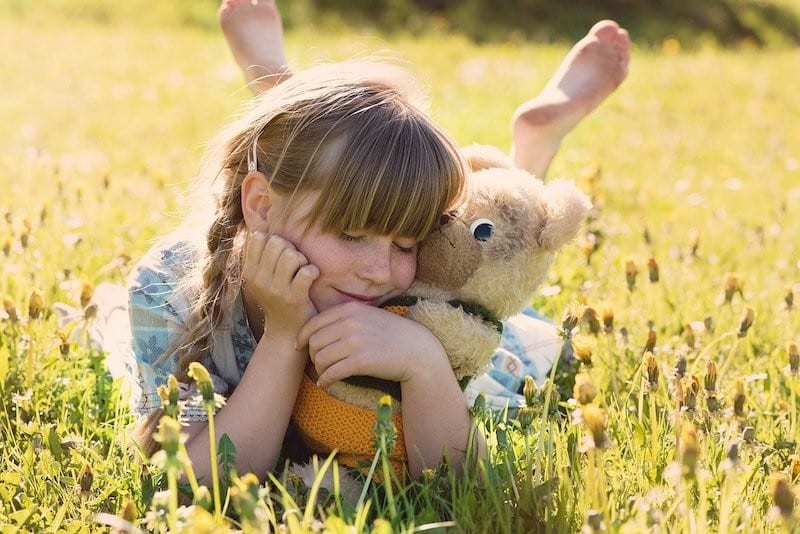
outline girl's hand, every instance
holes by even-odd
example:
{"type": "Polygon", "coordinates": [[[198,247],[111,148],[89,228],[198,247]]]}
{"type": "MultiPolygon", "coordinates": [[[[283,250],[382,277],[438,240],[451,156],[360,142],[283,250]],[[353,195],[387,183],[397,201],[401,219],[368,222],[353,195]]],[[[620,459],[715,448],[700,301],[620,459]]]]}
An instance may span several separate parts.
{"type": "Polygon", "coordinates": [[[319,269],[314,265],[310,264],[304,255],[296,249],[292,243],[276,235],[268,236],[261,232],[255,232],[248,235],[242,274],[244,285],[245,297],[254,301],[262,312],[271,335],[288,336],[294,341],[299,330],[317,312],[309,297],[309,288],[319,275],[319,269]]]}
{"type": "Polygon", "coordinates": [[[429,330],[417,323],[382,309],[355,302],[350,302],[332,307],[311,318],[302,328],[298,337],[298,347],[308,346],[310,357],[319,376],[318,383],[322,388],[350,376],[363,375],[400,382],[407,382],[439,368],[446,356],[442,346],[429,330]],[[437,365],[429,365],[435,361],[437,365]]]}

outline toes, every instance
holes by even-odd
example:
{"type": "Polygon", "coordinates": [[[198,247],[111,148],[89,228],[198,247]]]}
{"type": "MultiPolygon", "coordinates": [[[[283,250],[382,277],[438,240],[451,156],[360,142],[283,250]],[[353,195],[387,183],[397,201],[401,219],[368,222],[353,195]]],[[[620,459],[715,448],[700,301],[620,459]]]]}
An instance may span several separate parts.
{"type": "Polygon", "coordinates": [[[600,40],[606,42],[611,42],[616,40],[620,28],[619,24],[612,20],[601,20],[594,25],[587,34],[597,37],[600,40]]]}

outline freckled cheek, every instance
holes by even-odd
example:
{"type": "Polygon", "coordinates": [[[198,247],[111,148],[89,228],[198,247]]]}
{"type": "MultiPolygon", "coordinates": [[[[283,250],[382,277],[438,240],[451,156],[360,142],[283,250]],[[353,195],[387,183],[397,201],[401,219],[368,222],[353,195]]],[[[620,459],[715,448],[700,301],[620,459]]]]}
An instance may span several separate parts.
{"type": "Polygon", "coordinates": [[[404,290],[408,289],[413,282],[415,277],[417,264],[416,258],[416,254],[403,254],[402,257],[396,260],[393,266],[394,275],[393,278],[395,286],[404,290]]]}

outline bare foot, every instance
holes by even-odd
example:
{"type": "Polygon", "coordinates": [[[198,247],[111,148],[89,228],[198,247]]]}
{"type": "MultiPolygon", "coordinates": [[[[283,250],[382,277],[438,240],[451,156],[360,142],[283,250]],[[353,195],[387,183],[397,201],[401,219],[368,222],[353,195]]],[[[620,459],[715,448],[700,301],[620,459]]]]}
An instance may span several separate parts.
{"type": "Polygon", "coordinates": [[[284,51],[282,19],[274,0],[222,0],[218,12],[218,16],[224,35],[236,61],[244,74],[253,93],[259,94],[274,86],[291,74],[284,51]]]}
{"type": "Polygon", "coordinates": [[[628,69],[630,42],[628,32],[612,20],[604,20],[595,24],[584,38],[575,44],[540,94],[523,104],[515,111],[512,121],[513,135],[512,158],[517,166],[544,178],[550,163],[558,150],[563,137],[618,87],[627,75],[628,69]]]}

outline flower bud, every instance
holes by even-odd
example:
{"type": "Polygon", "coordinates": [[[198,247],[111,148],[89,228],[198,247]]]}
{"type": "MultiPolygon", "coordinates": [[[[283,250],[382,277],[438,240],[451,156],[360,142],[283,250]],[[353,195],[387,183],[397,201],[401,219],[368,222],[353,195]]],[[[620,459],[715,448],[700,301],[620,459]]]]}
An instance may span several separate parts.
{"type": "Polygon", "coordinates": [[[603,328],[606,333],[612,333],[614,329],[614,310],[609,306],[604,306],[601,313],[602,317],[603,328]]]}
{"type": "Polygon", "coordinates": [[[790,371],[793,375],[797,375],[800,370],[800,352],[797,343],[793,342],[789,343],[787,348],[789,360],[789,367],[790,371]]]}
{"type": "Polygon", "coordinates": [[[654,257],[650,257],[647,262],[649,282],[656,283],[660,281],[659,267],[654,257]]]}
{"type": "Polygon", "coordinates": [[[529,375],[524,376],[523,393],[527,406],[531,407],[536,404],[536,396],[538,389],[535,380],[529,375]]]}
{"type": "Polygon", "coordinates": [[[772,477],[771,481],[773,502],[775,507],[782,517],[787,518],[791,517],[793,513],[795,501],[795,494],[787,480],[781,475],[776,474],[772,477]]]}
{"type": "Polygon", "coordinates": [[[575,329],[579,322],[578,318],[573,312],[569,311],[565,315],[562,321],[562,331],[564,336],[569,338],[572,334],[572,331],[575,329]]]}
{"type": "Polygon", "coordinates": [[[81,308],[85,308],[90,302],[93,296],[94,291],[94,287],[91,283],[85,282],[81,285],[80,300],[81,308]]]}
{"type": "Polygon", "coordinates": [[[186,435],[180,432],[181,427],[179,422],[173,418],[165,416],[160,419],[157,430],[153,437],[156,442],[160,443],[163,450],[169,456],[176,456],[181,442],[185,440],[186,435]]]}
{"type": "Polygon", "coordinates": [[[584,310],[580,320],[582,325],[586,327],[590,334],[596,335],[600,332],[601,328],[597,313],[595,309],[591,307],[586,307],[584,310]]]}
{"type": "Polygon", "coordinates": [[[754,310],[750,307],[746,307],[740,322],[738,333],[737,332],[738,337],[744,337],[747,333],[753,323],[755,318],[755,314],[754,310]]]}
{"type": "Polygon", "coordinates": [[[534,419],[536,414],[535,409],[530,406],[524,406],[518,409],[517,418],[519,422],[522,429],[528,428],[532,423],[534,419]]]}
{"type": "Polygon", "coordinates": [[[707,392],[712,392],[716,391],[717,377],[718,379],[717,368],[716,364],[713,360],[709,360],[706,365],[706,374],[704,378],[704,387],[707,392]]]}
{"type": "Polygon", "coordinates": [[[678,454],[686,476],[693,479],[696,470],[699,453],[699,448],[696,428],[690,423],[686,423],[682,428],[678,445],[678,454]]]}
{"type": "Polygon", "coordinates": [[[68,336],[62,332],[57,333],[59,340],[59,350],[62,356],[67,357],[70,351],[70,345],[68,336]]]}
{"type": "Polygon", "coordinates": [[[585,373],[580,373],[575,376],[575,383],[573,389],[573,398],[581,405],[585,405],[591,403],[596,397],[598,393],[598,389],[592,381],[590,376],[585,373]]]}
{"type": "Polygon", "coordinates": [[[647,351],[645,354],[643,360],[643,364],[646,371],[647,381],[651,389],[657,389],[660,375],[660,370],[658,362],[652,352],[647,351]]]}
{"type": "Polygon", "coordinates": [[[203,400],[204,404],[208,407],[210,405],[212,410],[215,402],[215,392],[210,374],[206,368],[199,362],[191,362],[189,365],[188,376],[194,380],[203,400]]]}
{"type": "Polygon", "coordinates": [[[739,417],[744,416],[745,398],[746,400],[743,381],[739,378],[735,379],[734,392],[733,402],[734,410],[734,414],[739,417]]]}
{"type": "Polygon", "coordinates": [[[644,348],[644,352],[652,352],[654,351],[657,339],[657,333],[652,329],[648,330],[647,340],[644,348]]]}
{"type": "Polygon", "coordinates": [[[733,298],[737,293],[741,296],[743,295],[742,281],[738,275],[734,273],[726,273],[723,279],[723,285],[725,302],[729,304],[731,303],[733,298]]]}
{"type": "Polygon", "coordinates": [[[789,474],[792,482],[797,482],[800,478],[800,455],[796,454],[792,454],[789,458],[789,474]]]}
{"type": "Polygon", "coordinates": [[[629,258],[625,260],[624,267],[627,286],[629,291],[633,291],[635,289],[636,281],[637,276],[639,271],[634,260],[629,258]]]}
{"type": "Polygon", "coordinates": [[[396,429],[392,420],[392,399],[390,395],[384,395],[380,398],[376,416],[376,420],[373,431],[374,435],[374,440],[373,445],[375,450],[379,450],[381,446],[381,436],[386,446],[386,453],[390,452],[394,447],[396,436],[396,429]]]}
{"type": "Polygon", "coordinates": [[[29,298],[28,307],[28,314],[29,318],[34,320],[38,318],[44,308],[44,300],[41,294],[35,288],[31,293],[29,298]]]}
{"type": "Polygon", "coordinates": [[[174,375],[170,375],[167,380],[167,384],[158,386],[157,388],[157,392],[161,400],[162,407],[167,415],[176,419],[178,418],[179,412],[179,406],[178,402],[179,398],[179,387],[178,382],[174,375]]]}
{"type": "Polygon", "coordinates": [[[586,428],[590,433],[595,447],[601,449],[609,447],[609,440],[606,434],[606,415],[603,409],[593,404],[586,404],[581,407],[581,412],[583,421],[586,428]]]}
{"type": "Polygon", "coordinates": [[[687,368],[687,361],[684,355],[678,354],[675,365],[673,369],[673,375],[677,378],[681,378],[685,375],[687,368]]]}
{"type": "Polygon", "coordinates": [[[6,314],[11,322],[14,323],[18,322],[19,318],[14,301],[7,297],[3,297],[3,307],[6,314]]]}
{"type": "Polygon", "coordinates": [[[85,494],[90,492],[93,484],[94,477],[92,469],[89,463],[85,463],[82,469],[78,480],[80,491],[85,494]]]}

